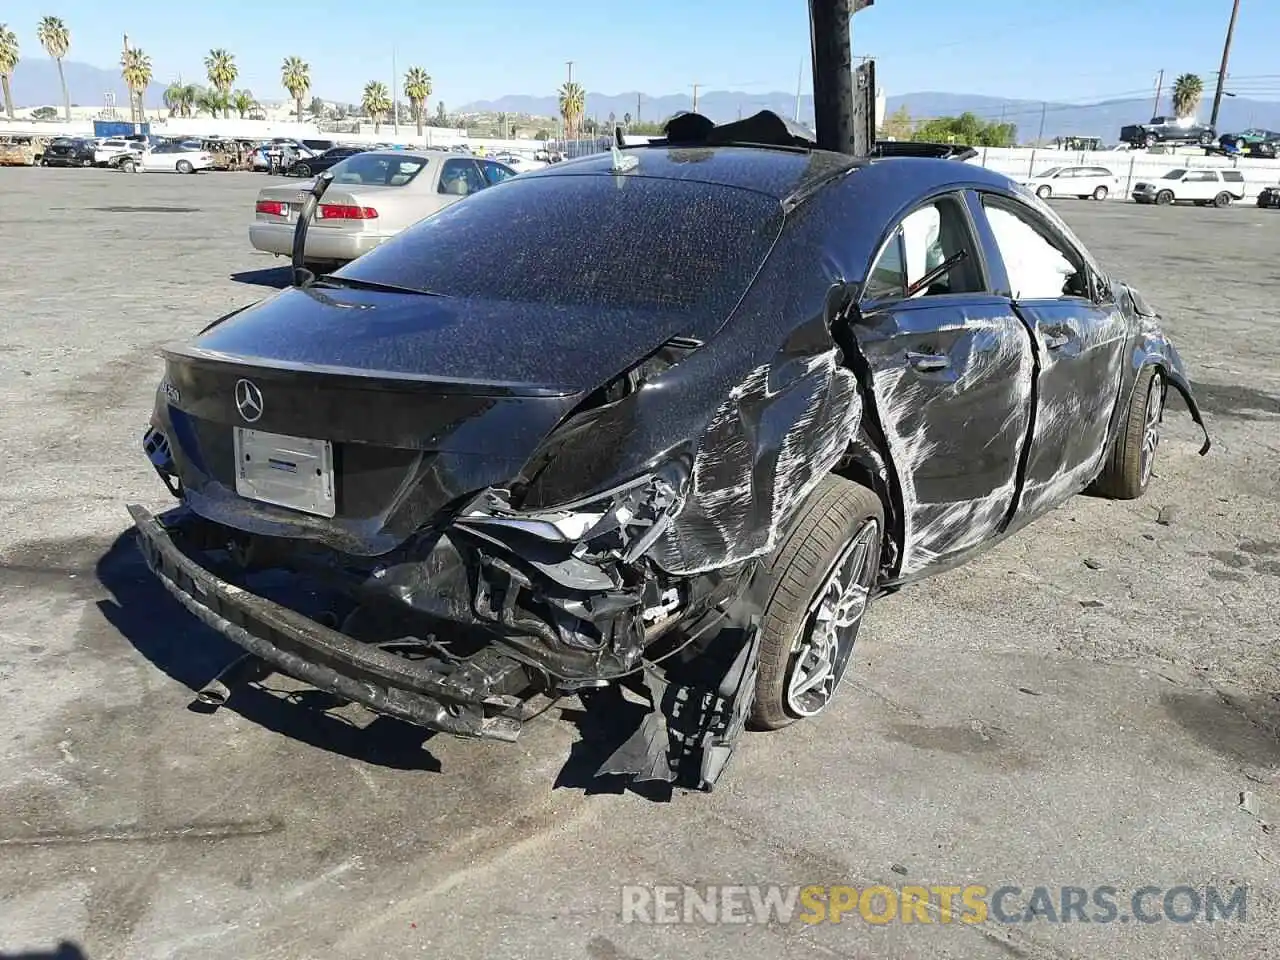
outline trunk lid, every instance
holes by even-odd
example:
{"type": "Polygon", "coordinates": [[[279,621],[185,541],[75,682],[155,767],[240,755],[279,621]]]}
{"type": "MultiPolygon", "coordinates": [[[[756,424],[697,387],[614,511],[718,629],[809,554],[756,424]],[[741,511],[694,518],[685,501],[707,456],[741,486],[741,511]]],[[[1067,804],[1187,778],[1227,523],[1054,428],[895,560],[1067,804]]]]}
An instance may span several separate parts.
{"type": "Polygon", "coordinates": [[[165,349],[166,379],[157,395],[157,421],[167,437],[191,508],[218,523],[260,534],[317,540],[352,554],[375,556],[391,550],[443,510],[485,488],[510,483],[556,425],[591,391],[684,329],[684,318],[506,303],[346,289],[291,289],[210,327],[193,342],[165,349]],[[255,498],[236,482],[247,431],[327,444],[332,467],[333,515],[315,515],[255,498]],[[241,403],[248,381],[256,403],[241,403]]]}

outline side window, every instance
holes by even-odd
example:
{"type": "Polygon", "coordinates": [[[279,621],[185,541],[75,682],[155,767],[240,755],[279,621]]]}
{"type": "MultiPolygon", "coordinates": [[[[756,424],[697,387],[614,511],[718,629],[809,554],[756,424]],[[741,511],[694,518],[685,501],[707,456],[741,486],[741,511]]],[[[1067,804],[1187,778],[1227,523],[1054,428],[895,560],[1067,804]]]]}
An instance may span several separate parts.
{"type": "Polygon", "coordinates": [[[1013,205],[987,198],[984,202],[985,211],[1008,275],[1012,299],[1039,300],[1089,296],[1087,271],[1074,252],[1031,214],[1013,205]]]}
{"type": "Polygon", "coordinates": [[[1238,183],[1242,183],[1244,180],[1243,174],[1239,171],[1223,171],[1222,176],[1225,181],[1238,183]]]}
{"type": "Polygon", "coordinates": [[[490,185],[498,183],[514,175],[515,172],[499,163],[490,161],[482,161],[482,166],[485,179],[490,185]]]}
{"type": "Polygon", "coordinates": [[[943,197],[915,210],[902,221],[878,256],[868,274],[864,297],[869,300],[905,296],[916,285],[945,263],[951,262],[951,268],[934,277],[926,286],[911,293],[913,297],[983,292],[985,288],[976,254],[976,248],[962,207],[954,197],[943,197]]]}
{"type": "Polygon", "coordinates": [[[459,159],[452,159],[445,162],[440,178],[438,192],[456,196],[466,196],[480,191],[487,185],[475,161],[459,159]]]}
{"type": "Polygon", "coordinates": [[[1218,178],[1216,171],[1194,171],[1189,173],[1185,178],[1185,182],[1217,182],[1218,178]]]}
{"type": "Polygon", "coordinates": [[[868,274],[863,293],[864,299],[872,300],[904,297],[906,287],[903,248],[903,233],[900,227],[895,230],[876,260],[868,274]]]}

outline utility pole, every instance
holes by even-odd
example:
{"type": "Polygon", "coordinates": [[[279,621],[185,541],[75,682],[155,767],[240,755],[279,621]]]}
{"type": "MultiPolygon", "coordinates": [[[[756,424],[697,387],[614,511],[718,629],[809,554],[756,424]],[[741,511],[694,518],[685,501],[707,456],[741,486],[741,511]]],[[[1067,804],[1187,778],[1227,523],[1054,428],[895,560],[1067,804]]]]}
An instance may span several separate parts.
{"type": "Polygon", "coordinates": [[[1155,97],[1152,114],[1153,119],[1159,115],[1159,107],[1163,89],[1163,80],[1165,71],[1161,69],[1158,74],[1155,97]]]}
{"type": "Polygon", "coordinates": [[[571,60],[566,61],[568,68],[568,83],[572,85],[573,79],[573,68],[575,61],[571,60]]]}
{"type": "Polygon", "coordinates": [[[1047,111],[1047,103],[1042,102],[1042,110],[1038,137],[1037,138],[1037,147],[1043,141],[1046,115],[1047,111]]]}
{"type": "Polygon", "coordinates": [[[693,90],[692,105],[692,112],[697,114],[698,102],[698,92],[701,85],[697,83],[691,85],[693,90]]]}
{"type": "Polygon", "coordinates": [[[1227,74],[1230,50],[1239,10],[1240,0],[1233,0],[1233,6],[1226,35],[1209,126],[1216,131],[1222,97],[1227,74]]]}
{"type": "Polygon", "coordinates": [[[796,95],[795,102],[793,119],[797,124],[800,119],[801,102],[802,94],[803,62],[802,60],[798,67],[796,95]]]}
{"type": "Polygon", "coordinates": [[[855,104],[851,46],[851,20],[853,15],[870,4],[867,0],[809,0],[813,84],[817,143],[821,149],[848,154],[854,154],[855,104]]]}
{"type": "Polygon", "coordinates": [[[637,103],[635,121],[638,125],[641,121],[641,114],[642,94],[637,92],[637,103]]]}
{"type": "MultiPolygon", "coordinates": [[[[396,63],[396,54],[395,47],[393,44],[392,51],[392,88],[393,102],[392,106],[393,118],[393,134],[398,137],[398,89],[396,63]]],[[[301,115],[297,118],[301,123],[301,115]]]]}

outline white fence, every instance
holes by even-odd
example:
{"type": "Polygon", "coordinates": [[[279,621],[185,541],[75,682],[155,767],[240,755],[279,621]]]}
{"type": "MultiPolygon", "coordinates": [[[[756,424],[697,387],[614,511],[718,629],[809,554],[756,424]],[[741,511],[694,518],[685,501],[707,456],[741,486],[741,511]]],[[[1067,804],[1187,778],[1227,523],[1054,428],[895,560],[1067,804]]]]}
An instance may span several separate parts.
{"type": "Polygon", "coordinates": [[[1254,198],[1263,187],[1280,183],[1280,160],[1238,159],[1203,155],[1192,152],[1177,154],[1156,154],[1140,150],[1128,151],[1065,151],[1053,149],[1003,148],[978,148],[979,154],[968,162],[986,167],[1016,179],[1023,179],[1055,166],[1076,165],[1104,167],[1120,178],[1124,190],[1112,194],[1110,199],[1126,200],[1134,183],[1158,178],[1172,169],[1237,169],[1244,175],[1246,198],[1254,198]]]}

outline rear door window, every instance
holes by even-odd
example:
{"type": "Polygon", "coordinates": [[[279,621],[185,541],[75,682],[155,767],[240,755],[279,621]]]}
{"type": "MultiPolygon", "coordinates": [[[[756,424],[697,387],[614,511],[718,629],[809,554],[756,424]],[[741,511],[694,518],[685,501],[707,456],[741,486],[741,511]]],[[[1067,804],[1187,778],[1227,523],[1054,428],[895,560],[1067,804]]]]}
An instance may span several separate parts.
{"type": "Polygon", "coordinates": [[[1225,181],[1240,183],[1244,181],[1243,174],[1239,171],[1223,171],[1222,176],[1225,181]]]}
{"type": "Polygon", "coordinates": [[[474,160],[450,159],[445,162],[441,174],[438,189],[439,193],[457,196],[466,196],[481,191],[489,184],[474,160]]]}

